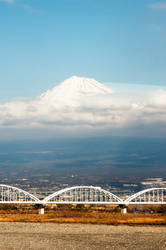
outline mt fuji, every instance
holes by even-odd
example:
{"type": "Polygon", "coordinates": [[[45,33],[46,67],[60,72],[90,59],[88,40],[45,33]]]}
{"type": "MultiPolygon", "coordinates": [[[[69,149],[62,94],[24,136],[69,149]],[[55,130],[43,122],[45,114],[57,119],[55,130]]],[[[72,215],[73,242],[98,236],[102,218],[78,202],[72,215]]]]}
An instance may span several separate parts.
{"type": "Polygon", "coordinates": [[[57,107],[61,107],[65,105],[65,106],[76,107],[80,106],[82,101],[85,101],[90,98],[101,97],[107,96],[113,93],[113,91],[109,88],[93,79],[80,77],[73,76],[60,84],[49,90],[45,92],[39,96],[38,101],[42,103],[48,103],[46,104],[56,105],[57,107]]]}
{"type": "Polygon", "coordinates": [[[93,79],[73,76],[37,97],[31,101],[27,102],[19,101],[15,101],[0,105],[0,125],[3,126],[25,128],[36,128],[40,127],[63,128],[81,127],[88,128],[98,127],[102,128],[109,127],[116,127],[128,121],[135,111],[135,109],[131,103],[123,103],[123,101],[115,98],[112,89],[109,88],[93,79]]]}
{"type": "Polygon", "coordinates": [[[30,101],[26,101],[16,100],[0,105],[0,128],[9,128],[34,129],[43,128],[49,130],[57,131],[59,130],[63,132],[70,130],[80,132],[80,129],[88,131],[107,130],[126,128],[129,126],[138,128],[144,126],[146,127],[155,122],[165,122],[165,103],[166,91],[161,90],[150,95],[150,99],[146,99],[144,103],[133,102],[130,97],[126,99],[113,92],[112,89],[93,79],[74,76],[48,90],[37,97],[30,101]]]}

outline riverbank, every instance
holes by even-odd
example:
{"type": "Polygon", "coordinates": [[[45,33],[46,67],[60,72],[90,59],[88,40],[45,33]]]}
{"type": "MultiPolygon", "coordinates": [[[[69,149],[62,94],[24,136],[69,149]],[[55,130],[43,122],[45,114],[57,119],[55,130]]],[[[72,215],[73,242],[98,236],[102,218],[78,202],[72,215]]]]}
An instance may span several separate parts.
{"type": "Polygon", "coordinates": [[[166,249],[166,243],[165,239],[166,233],[166,227],[149,227],[151,226],[143,227],[137,226],[133,227],[129,226],[119,226],[103,225],[81,224],[72,224],[42,223],[29,223],[11,222],[13,223],[5,222],[7,223],[0,222],[0,249],[11,250],[17,249],[32,250],[55,250],[53,249],[60,250],[82,250],[101,250],[108,249],[121,250],[125,249],[130,250],[154,250],[152,249],[159,250],[166,249]]]}

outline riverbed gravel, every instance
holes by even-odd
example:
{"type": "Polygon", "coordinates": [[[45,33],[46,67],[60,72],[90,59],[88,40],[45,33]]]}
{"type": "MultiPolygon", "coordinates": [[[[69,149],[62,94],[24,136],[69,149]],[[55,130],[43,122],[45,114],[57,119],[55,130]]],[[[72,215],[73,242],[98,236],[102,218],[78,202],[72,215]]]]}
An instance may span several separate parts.
{"type": "Polygon", "coordinates": [[[52,249],[61,250],[97,250],[109,249],[122,250],[127,250],[125,249],[134,250],[161,250],[166,249],[166,227],[138,226],[118,226],[104,225],[82,224],[67,224],[45,223],[4,222],[0,222],[0,250],[10,250],[8,249],[21,250],[31,249],[38,250],[54,250],[52,249]]]}

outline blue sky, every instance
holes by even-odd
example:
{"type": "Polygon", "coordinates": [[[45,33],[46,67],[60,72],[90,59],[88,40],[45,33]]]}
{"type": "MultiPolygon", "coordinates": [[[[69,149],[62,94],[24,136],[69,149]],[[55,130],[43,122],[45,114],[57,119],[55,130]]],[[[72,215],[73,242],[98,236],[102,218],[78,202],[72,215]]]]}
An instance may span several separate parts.
{"type": "Polygon", "coordinates": [[[0,0],[0,134],[1,138],[11,138],[34,137],[34,134],[56,136],[81,135],[85,134],[89,136],[106,134],[162,137],[166,135],[166,72],[165,68],[166,52],[166,1],[147,0],[12,0],[0,0]],[[80,86],[85,83],[82,78],[71,78],[72,84],[68,84],[66,88],[57,87],[40,98],[35,97],[74,75],[94,79],[109,86],[114,93],[103,95],[105,87],[91,80],[86,80],[86,87],[81,87],[83,95],[81,95],[75,83],[78,79],[80,86]],[[84,96],[85,88],[89,92],[84,96]],[[99,91],[100,95],[92,96],[99,91]],[[73,91],[69,86],[73,86],[73,91]]]}
{"type": "Polygon", "coordinates": [[[38,0],[0,0],[0,7],[0,103],[8,101],[16,97],[34,97],[47,89],[69,77],[75,75],[94,78],[101,82],[119,82],[154,85],[165,85],[166,79],[165,63],[166,57],[166,1],[142,0],[51,0],[44,1],[38,0]]]}

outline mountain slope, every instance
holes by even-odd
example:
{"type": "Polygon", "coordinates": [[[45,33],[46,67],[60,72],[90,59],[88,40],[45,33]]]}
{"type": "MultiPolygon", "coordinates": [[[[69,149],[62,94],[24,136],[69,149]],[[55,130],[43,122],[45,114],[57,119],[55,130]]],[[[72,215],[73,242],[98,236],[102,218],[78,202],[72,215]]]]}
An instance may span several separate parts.
{"type": "Polygon", "coordinates": [[[78,106],[82,98],[86,98],[91,97],[103,95],[109,95],[113,93],[113,91],[109,88],[100,83],[93,79],[73,76],[60,84],[49,90],[40,95],[39,99],[41,102],[45,102],[53,104],[54,102],[59,106],[58,104],[62,103],[67,104],[70,106],[78,106]]]}

